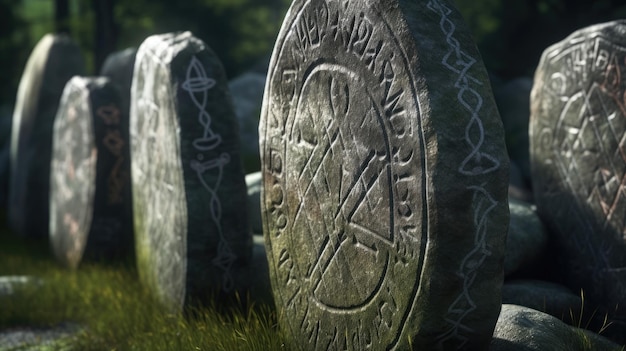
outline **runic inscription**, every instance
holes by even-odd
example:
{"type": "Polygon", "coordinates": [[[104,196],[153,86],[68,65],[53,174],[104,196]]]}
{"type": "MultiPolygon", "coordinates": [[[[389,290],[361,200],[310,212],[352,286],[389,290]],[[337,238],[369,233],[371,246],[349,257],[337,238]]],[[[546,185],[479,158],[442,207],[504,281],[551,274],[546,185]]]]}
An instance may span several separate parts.
{"type": "Polygon", "coordinates": [[[248,270],[251,253],[251,238],[247,225],[245,181],[241,164],[236,123],[226,86],[226,77],[219,59],[207,45],[188,31],[150,36],[138,49],[132,90],[131,117],[132,183],[139,272],[143,281],[174,309],[178,310],[194,302],[206,302],[211,298],[228,298],[244,290],[249,281],[248,270]]]}
{"type": "Polygon", "coordinates": [[[423,215],[425,182],[421,169],[423,157],[419,121],[414,114],[419,108],[405,50],[396,40],[384,18],[377,12],[354,11],[332,2],[309,2],[300,9],[280,46],[275,70],[270,77],[270,91],[281,90],[281,100],[270,109],[267,122],[273,129],[265,135],[264,159],[267,169],[265,204],[271,215],[270,230],[273,245],[282,249],[269,251],[270,259],[277,267],[276,273],[281,289],[278,295],[292,319],[301,323],[291,326],[318,348],[350,346],[355,349],[364,349],[378,345],[396,345],[417,292],[425,240],[421,235],[427,230],[423,215]],[[361,317],[364,311],[377,317],[369,321],[361,317]],[[300,206],[294,206],[290,196],[301,198],[300,206]],[[298,233],[297,238],[286,233],[298,233]]]}
{"type": "Polygon", "coordinates": [[[576,288],[584,288],[587,296],[611,309],[626,304],[626,277],[623,272],[626,265],[624,254],[626,234],[626,126],[626,43],[618,33],[626,28],[626,22],[614,22],[581,30],[545,51],[536,74],[536,83],[532,93],[531,148],[538,210],[561,237],[561,244],[569,251],[567,277],[576,288]]]}
{"type": "Polygon", "coordinates": [[[130,204],[127,133],[122,127],[126,119],[118,107],[120,99],[118,89],[106,78],[88,78],[76,76],[67,83],[58,113],[54,122],[50,189],[50,230],[51,244],[55,255],[66,265],[75,269],[82,260],[109,260],[125,257],[132,247],[132,238],[130,204]]]}
{"type": "Polygon", "coordinates": [[[508,210],[506,195],[507,164],[501,126],[482,64],[457,11],[444,0],[412,1],[383,0],[364,3],[360,1],[296,0],[287,14],[272,56],[260,125],[263,190],[262,211],[267,252],[273,291],[282,324],[305,350],[322,350],[415,349],[485,349],[492,337],[500,306],[498,301],[508,210]]]}

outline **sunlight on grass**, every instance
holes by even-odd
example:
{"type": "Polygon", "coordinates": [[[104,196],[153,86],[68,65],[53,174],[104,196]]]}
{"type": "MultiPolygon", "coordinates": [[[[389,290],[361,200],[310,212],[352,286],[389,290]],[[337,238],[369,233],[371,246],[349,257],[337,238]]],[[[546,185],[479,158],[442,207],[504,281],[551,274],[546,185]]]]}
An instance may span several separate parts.
{"type": "Polygon", "coordinates": [[[71,349],[80,350],[271,350],[291,349],[284,345],[284,338],[276,326],[276,318],[273,311],[267,306],[253,306],[249,308],[231,308],[228,313],[217,313],[214,307],[197,308],[187,312],[187,317],[168,313],[149,292],[140,285],[133,264],[123,264],[108,266],[97,264],[82,265],[76,272],[65,270],[55,263],[41,243],[32,243],[14,239],[9,240],[0,233],[0,275],[30,275],[43,279],[44,285],[25,287],[9,297],[0,298],[0,329],[19,326],[50,326],[65,322],[77,323],[85,327],[72,342],[71,349]]]}

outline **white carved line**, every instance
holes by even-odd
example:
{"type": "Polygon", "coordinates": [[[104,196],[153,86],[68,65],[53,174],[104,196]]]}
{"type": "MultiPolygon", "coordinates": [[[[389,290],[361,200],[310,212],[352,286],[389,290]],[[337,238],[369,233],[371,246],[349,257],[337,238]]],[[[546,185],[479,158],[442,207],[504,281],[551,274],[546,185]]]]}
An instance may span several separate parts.
{"type": "MultiPolygon", "coordinates": [[[[458,168],[458,172],[467,176],[475,176],[484,175],[501,167],[498,159],[482,151],[485,137],[484,127],[480,115],[480,111],[483,105],[483,98],[470,84],[483,85],[479,80],[471,76],[468,72],[477,61],[461,49],[459,41],[454,37],[456,29],[454,22],[448,17],[453,11],[439,0],[430,0],[427,5],[429,9],[441,16],[440,27],[446,38],[449,50],[444,56],[441,63],[449,70],[458,74],[458,78],[454,85],[458,90],[457,98],[459,103],[472,115],[465,129],[465,140],[470,147],[470,152],[458,168]]],[[[467,189],[473,191],[474,223],[476,227],[474,247],[462,260],[457,274],[463,281],[463,288],[459,295],[448,309],[448,314],[445,319],[451,326],[450,330],[439,337],[439,346],[443,348],[445,342],[453,339],[458,341],[458,349],[462,349],[469,340],[463,333],[471,333],[475,331],[463,322],[466,317],[477,308],[470,291],[478,271],[485,260],[491,253],[487,248],[487,223],[490,212],[496,207],[497,203],[483,186],[468,186],[467,189]]]]}
{"type": "Polygon", "coordinates": [[[208,77],[202,64],[194,55],[187,69],[186,79],[181,87],[188,92],[194,104],[199,109],[198,122],[204,127],[203,136],[192,141],[194,148],[199,152],[196,160],[190,162],[191,168],[196,171],[198,178],[203,186],[210,193],[210,201],[209,206],[211,218],[215,224],[219,238],[216,256],[212,261],[213,265],[217,267],[223,271],[223,283],[222,290],[229,292],[234,288],[234,282],[231,270],[236,257],[226,239],[224,235],[221,221],[222,217],[222,206],[217,193],[222,181],[224,167],[230,160],[230,154],[224,153],[214,159],[205,160],[200,152],[212,150],[221,144],[222,137],[211,129],[211,115],[206,111],[208,92],[217,82],[213,79],[208,77]],[[209,171],[217,171],[217,179],[213,185],[208,184],[203,175],[209,171]]]}

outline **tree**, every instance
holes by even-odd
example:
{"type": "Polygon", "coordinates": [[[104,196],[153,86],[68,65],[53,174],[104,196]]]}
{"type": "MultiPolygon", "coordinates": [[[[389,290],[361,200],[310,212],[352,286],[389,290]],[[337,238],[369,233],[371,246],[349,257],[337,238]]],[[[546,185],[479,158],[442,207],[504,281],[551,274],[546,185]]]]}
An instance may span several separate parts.
{"type": "Polygon", "coordinates": [[[68,0],[55,0],[55,31],[58,33],[69,33],[69,19],[70,15],[69,10],[69,4],[68,0]]]}
{"type": "Polygon", "coordinates": [[[118,31],[118,27],[114,17],[115,0],[92,0],[92,7],[95,13],[94,48],[94,70],[98,73],[107,56],[115,50],[117,46],[118,31]]]}

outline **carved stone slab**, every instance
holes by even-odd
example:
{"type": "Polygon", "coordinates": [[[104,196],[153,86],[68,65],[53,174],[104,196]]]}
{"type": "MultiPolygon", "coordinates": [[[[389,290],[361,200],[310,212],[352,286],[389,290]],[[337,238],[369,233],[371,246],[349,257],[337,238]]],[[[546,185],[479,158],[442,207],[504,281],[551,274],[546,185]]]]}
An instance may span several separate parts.
{"type": "Polygon", "coordinates": [[[575,292],[582,288],[588,301],[603,304],[613,316],[626,322],[626,102],[626,20],[583,28],[545,50],[535,75],[535,81],[531,97],[531,115],[530,130],[533,185],[538,212],[557,237],[563,265],[563,277],[575,292]]]}
{"type": "Polygon", "coordinates": [[[137,49],[132,47],[119,51],[115,52],[109,55],[103,63],[100,75],[106,77],[110,78],[112,82],[118,85],[121,95],[121,109],[128,115],[130,107],[130,94],[135,60],[137,49]]]}
{"type": "Polygon", "coordinates": [[[122,258],[131,253],[133,239],[130,188],[130,162],[128,142],[128,115],[122,112],[120,92],[107,78],[86,78],[76,76],[67,83],[54,124],[50,188],[50,242],[54,253],[60,262],[71,268],[76,268],[83,259],[108,260],[122,258]]]}
{"type": "Polygon", "coordinates": [[[246,285],[253,241],[247,225],[246,202],[246,189],[239,151],[238,129],[227,89],[227,81],[221,64],[214,53],[201,41],[188,32],[152,36],[144,41],[137,53],[131,97],[131,148],[134,216],[139,273],[143,281],[156,291],[166,303],[178,308],[195,299],[208,298],[209,292],[229,294],[246,285]]]}
{"type": "Polygon", "coordinates": [[[271,60],[260,128],[263,181],[262,213],[273,292],[283,327],[289,331],[302,349],[329,350],[408,349],[411,342],[414,349],[486,349],[499,313],[503,254],[508,222],[507,186],[508,165],[502,128],[482,61],[458,12],[445,1],[296,1],[292,4],[281,29],[271,60]]]}
{"type": "Polygon", "coordinates": [[[68,36],[48,34],[41,39],[34,49],[29,58],[20,82],[13,118],[11,142],[11,172],[9,188],[8,222],[13,231],[20,235],[41,238],[48,238],[49,191],[52,132],[53,123],[65,85],[72,76],[83,74],[85,70],[79,47],[68,36]]]}

